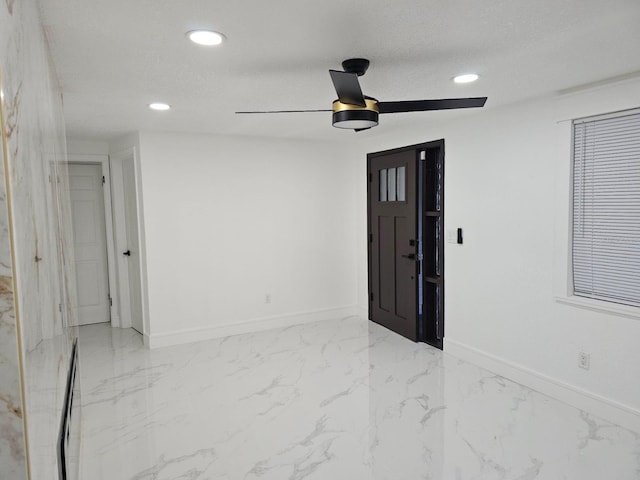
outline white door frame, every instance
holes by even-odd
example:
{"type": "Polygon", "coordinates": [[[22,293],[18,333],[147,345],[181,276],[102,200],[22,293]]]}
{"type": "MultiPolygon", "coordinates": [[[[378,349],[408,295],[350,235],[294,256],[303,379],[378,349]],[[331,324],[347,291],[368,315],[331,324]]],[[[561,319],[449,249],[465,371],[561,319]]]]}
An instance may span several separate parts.
{"type": "MultiPolygon", "coordinates": [[[[123,161],[133,161],[135,174],[135,198],[138,228],[139,259],[141,296],[140,300],[143,323],[143,337],[145,345],[148,345],[148,339],[150,330],[149,326],[146,257],[144,222],[142,203],[141,172],[139,159],[135,148],[130,148],[123,151],[117,152],[110,155],[111,182],[113,206],[114,234],[115,248],[121,248],[127,244],[126,235],[126,225],[124,211],[123,161]]],[[[129,308],[129,278],[127,261],[118,249],[117,254],[117,275],[122,311],[129,308]]],[[[132,328],[130,316],[123,313],[120,317],[121,328],[132,328]]]]}
{"type": "Polygon", "coordinates": [[[108,274],[108,285],[110,300],[110,315],[112,327],[122,327],[120,313],[120,296],[119,292],[116,265],[116,253],[115,249],[112,207],[111,178],[109,156],[102,154],[67,154],[67,163],[74,164],[100,164],[103,177],[103,192],[104,198],[105,220],[107,254],[108,274]]]}

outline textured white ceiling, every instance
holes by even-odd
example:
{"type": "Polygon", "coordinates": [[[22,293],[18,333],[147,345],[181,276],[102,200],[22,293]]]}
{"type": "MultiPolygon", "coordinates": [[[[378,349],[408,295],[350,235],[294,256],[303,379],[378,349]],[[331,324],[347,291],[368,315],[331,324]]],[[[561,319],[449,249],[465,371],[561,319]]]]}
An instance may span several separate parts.
{"type": "MultiPolygon", "coordinates": [[[[182,0],[40,0],[41,12],[63,92],[68,136],[80,138],[107,139],[136,130],[151,130],[326,139],[335,139],[354,133],[332,128],[330,113],[235,116],[235,110],[303,109],[330,108],[335,95],[327,69],[340,69],[343,58],[368,57],[372,65],[361,81],[364,93],[383,101],[476,96],[488,96],[487,108],[640,71],[640,0],[405,0],[182,0]],[[194,28],[212,28],[226,34],[229,40],[220,48],[207,48],[191,44],[183,34],[194,28]],[[475,70],[482,78],[473,85],[455,85],[450,81],[454,74],[475,70]],[[170,112],[152,112],[145,106],[152,101],[166,101],[174,107],[170,112]]],[[[426,122],[476,114],[473,110],[383,115],[379,127],[359,135],[374,135],[383,129],[397,128],[418,118],[426,122]]]]}

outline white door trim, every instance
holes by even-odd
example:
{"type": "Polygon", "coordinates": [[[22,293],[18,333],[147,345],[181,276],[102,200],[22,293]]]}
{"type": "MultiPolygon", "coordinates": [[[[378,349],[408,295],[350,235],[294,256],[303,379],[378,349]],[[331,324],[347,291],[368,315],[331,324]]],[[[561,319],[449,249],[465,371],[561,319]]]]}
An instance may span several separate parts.
{"type": "Polygon", "coordinates": [[[120,297],[118,287],[118,282],[116,272],[116,256],[114,238],[111,185],[111,178],[109,156],[102,154],[67,154],[67,163],[84,164],[97,164],[101,165],[102,173],[105,182],[103,190],[104,198],[105,220],[107,251],[108,277],[108,287],[111,300],[110,313],[111,323],[112,327],[122,327],[119,312],[120,312],[119,303],[120,297]]]}
{"type": "MultiPolygon", "coordinates": [[[[143,338],[147,346],[150,329],[148,308],[147,272],[146,249],[142,197],[141,168],[136,149],[132,147],[122,151],[116,152],[110,155],[110,164],[112,177],[112,190],[114,222],[114,237],[116,248],[126,244],[126,228],[124,210],[124,189],[122,173],[122,166],[124,161],[133,161],[135,174],[135,198],[138,227],[139,258],[141,298],[141,307],[143,323],[143,338]]],[[[117,264],[118,283],[122,309],[128,309],[129,295],[128,273],[126,261],[121,256],[121,252],[118,251],[117,264]]],[[[130,316],[123,313],[121,317],[121,328],[132,328],[130,316]]]]}

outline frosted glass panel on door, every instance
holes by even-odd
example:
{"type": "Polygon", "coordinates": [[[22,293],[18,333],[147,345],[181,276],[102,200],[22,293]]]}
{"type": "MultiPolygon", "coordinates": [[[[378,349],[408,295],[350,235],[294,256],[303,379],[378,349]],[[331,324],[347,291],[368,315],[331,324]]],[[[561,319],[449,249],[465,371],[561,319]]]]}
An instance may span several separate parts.
{"type": "Polygon", "coordinates": [[[387,169],[383,169],[379,171],[379,201],[382,202],[386,202],[387,200],[387,169]]]}
{"type": "Polygon", "coordinates": [[[387,195],[388,201],[396,201],[396,168],[389,168],[387,174],[387,195]]]}
{"type": "Polygon", "coordinates": [[[397,167],[397,201],[406,201],[406,180],[405,167],[397,167]]]}

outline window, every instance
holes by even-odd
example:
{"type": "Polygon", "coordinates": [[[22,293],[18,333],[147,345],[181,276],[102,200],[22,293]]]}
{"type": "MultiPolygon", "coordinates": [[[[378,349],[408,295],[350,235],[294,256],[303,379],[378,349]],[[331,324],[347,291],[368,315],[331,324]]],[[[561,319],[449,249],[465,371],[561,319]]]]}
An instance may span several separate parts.
{"type": "Polygon", "coordinates": [[[634,111],[619,114],[581,119],[573,122],[573,145],[572,262],[574,295],[640,307],[640,112],[634,111]]]}
{"type": "Polygon", "coordinates": [[[406,179],[405,166],[395,168],[381,169],[379,172],[379,187],[380,185],[379,198],[379,202],[393,202],[398,201],[402,202],[406,201],[406,179]]]}

